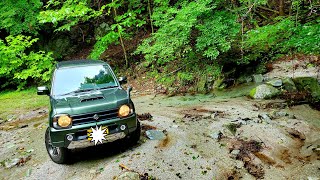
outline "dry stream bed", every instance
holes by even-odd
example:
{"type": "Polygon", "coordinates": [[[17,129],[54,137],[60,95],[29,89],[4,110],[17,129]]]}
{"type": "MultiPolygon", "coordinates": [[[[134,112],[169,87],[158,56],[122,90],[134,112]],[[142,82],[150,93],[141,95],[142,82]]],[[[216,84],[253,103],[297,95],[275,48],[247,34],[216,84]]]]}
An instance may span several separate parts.
{"type": "Polygon", "coordinates": [[[9,179],[113,179],[129,169],[142,175],[159,179],[290,179],[320,179],[320,112],[312,109],[307,105],[289,107],[281,100],[253,100],[246,97],[236,97],[205,95],[166,97],[159,95],[133,96],[137,114],[145,114],[141,118],[142,127],[143,131],[138,145],[128,147],[120,141],[91,148],[78,149],[72,152],[73,156],[71,164],[65,165],[59,165],[52,162],[47,155],[44,143],[44,134],[47,124],[47,118],[43,109],[35,110],[14,120],[0,124],[0,179],[9,179]],[[161,140],[149,140],[144,132],[151,129],[163,131],[166,136],[161,140]],[[126,166],[121,168],[119,165],[126,166]],[[146,113],[150,113],[151,117],[146,113]]]}

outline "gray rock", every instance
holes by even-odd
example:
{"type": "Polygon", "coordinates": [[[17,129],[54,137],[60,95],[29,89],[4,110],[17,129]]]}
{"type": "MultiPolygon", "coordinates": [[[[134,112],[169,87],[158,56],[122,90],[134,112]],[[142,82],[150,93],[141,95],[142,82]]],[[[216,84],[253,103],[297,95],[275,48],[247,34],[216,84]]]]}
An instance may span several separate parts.
{"type": "Polygon", "coordinates": [[[236,161],[236,168],[239,169],[243,168],[244,166],[244,162],[242,161],[236,161]]]}
{"type": "Polygon", "coordinates": [[[287,78],[282,79],[283,84],[283,88],[288,91],[291,92],[297,91],[297,89],[295,85],[295,84],[292,79],[287,77],[287,78]]]}
{"type": "Polygon", "coordinates": [[[240,150],[236,149],[235,149],[231,151],[231,154],[234,155],[238,155],[240,152],[240,150]]]}
{"type": "Polygon", "coordinates": [[[166,135],[161,131],[157,130],[147,130],[146,133],[147,137],[152,140],[160,140],[165,139],[166,135]]]}
{"type": "Polygon", "coordinates": [[[262,113],[258,115],[259,118],[265,122],[269,124],[270,122],[271,124],[271,119],[267,113],[262,113]]]}
{"type": "Polygon", "coordinates": [[[266,83],[274,87],[281,87],[283,83],[281,79],[274,79],[269,81],[266,83]]]}
{"type": "Polygon", "coordinates": [[[13,115],[9,115],[8,114],[7,119],[8,122],[14,120],[15,118],[15,116],[13,115]]]}
{"type": "Polygon", "coordinates": [[[261,75],[263,74],[256,74],[258,75],[253,75],[253,81],[256,83],[262,83],[264,79],[265,78],[261,75]]]}
{"type": "Polygon", "coordinates": [[[115,179],[119,180],[140,180],[140,176],[137,172],[133,172],[129,171],[127,172],[125,172],[120,175],[115,179]]]}
{"type": "Polygon", "coordinates": [[[290,115],[286,112],[282,111],[275,111],[274,113],[273,111],[273,116],[276,117],[283,117],[288,116],[290,115]]]}
{"type": "Polygon", "coordinates": [[[210,134],[210,137],[214,139],[219,141],[222,137],[223,135],[224,134],[220,131],[212,134],[210,134]]]}
{"type": "Polygon", "coordinates": [[[19,158],[15,158],[13,159],[12,159],[8,161],[5,162],[5,167],[7,168],[11,168],[17,165],[20,161],[20,159],[19,158]]]}
{"type": "Polygon", "coordinates": [[[271,98],[277,96],[280,92],[280,91],[272,86],[264,84],[258,86],[257,87],[252,89],[250,92],[249,96],[252,98],[257,99],[266,99],[271,98]]]}

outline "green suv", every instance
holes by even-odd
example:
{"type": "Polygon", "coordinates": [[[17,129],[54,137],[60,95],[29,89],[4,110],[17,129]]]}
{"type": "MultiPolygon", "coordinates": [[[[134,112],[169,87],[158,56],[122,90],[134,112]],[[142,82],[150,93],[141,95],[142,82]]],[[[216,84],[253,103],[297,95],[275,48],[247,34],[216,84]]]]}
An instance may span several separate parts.
{"type": "Polygon", "coordinates": [[[57,63],[52,78],[51,91],[47,86],[38,87],[38,95],[48,95],[50,99],[49,126],[46,131],[45,136],[45,143],[48,154],[53,161],[57,163],[65,163],[68,157],[69,149],[100,144],[117,140],[117,139],[128,138],[130,142],[136,143],[140,137],[140,124],[137,119],[133,102],[130,97],[131,86],[126,91],[120,85],[127,82],[125,77],[117,78],[109,65],[103,61],[89,60],[76,60],[57,63]]]}

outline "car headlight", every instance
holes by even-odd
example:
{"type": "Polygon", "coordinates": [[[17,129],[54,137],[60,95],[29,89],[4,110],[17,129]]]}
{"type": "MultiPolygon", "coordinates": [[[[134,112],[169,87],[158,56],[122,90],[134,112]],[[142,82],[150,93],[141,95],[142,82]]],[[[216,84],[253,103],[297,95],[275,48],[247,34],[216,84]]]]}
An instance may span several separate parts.
{"type": "Polygon", "coordinates": [[[122,105],[119,109],[118,113],[119,117],[125,117],[129,115],[132,111],[130,107],[127,105],[122,105]]]}
{"type": "Polygon", "coordinates": [[[72,125],[72,118],[68,115],[67,115],[63,114],[65,115],[61,115],[55,116],[53,123],[54,121],[54,125],[58,125],[58,127],[66,128],[72,125]]]}

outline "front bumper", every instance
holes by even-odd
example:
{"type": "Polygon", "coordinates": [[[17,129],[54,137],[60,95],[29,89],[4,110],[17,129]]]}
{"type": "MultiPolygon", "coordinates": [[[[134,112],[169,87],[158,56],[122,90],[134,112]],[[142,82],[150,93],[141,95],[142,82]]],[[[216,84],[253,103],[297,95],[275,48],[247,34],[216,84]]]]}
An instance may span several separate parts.
{"type": "Polygon", "coordinates": [[[56,129],[50,126],[50,132],[51,142],[53,146],[60,147],[76,148],[80,147],[84,147],[94,145],[94,143],[87,140],[87,130],[91,128],[95,128],[97,126],[101,126],[108,127],[110,133],[106,137],[106,142],[111,142],[125,137],[129,134],[136,130],[137,126],[137,121],[136,114],[134,114],[125,118],[116,118],[111,120],[107,120],[74,126],[69,129],[56,129]],[[124,125],[127,127],[122,131],[119,126],[124,125]],[[68,136],[72,135],[72,140],[68,140],[67,137],[68,136]]]}

